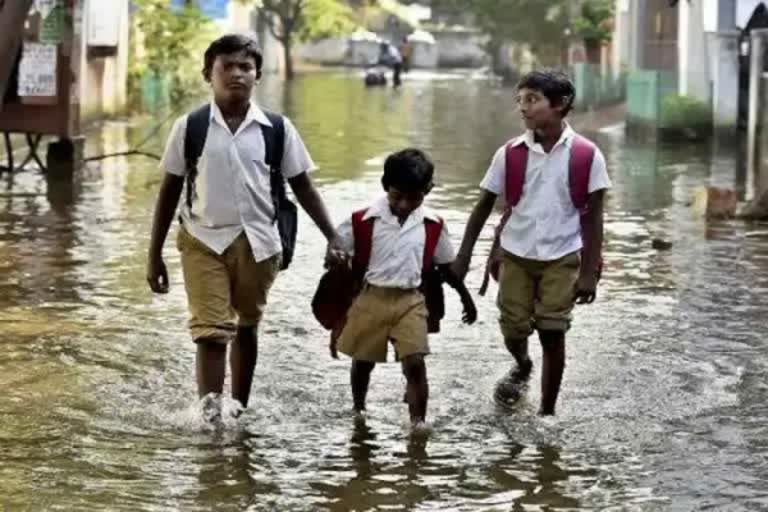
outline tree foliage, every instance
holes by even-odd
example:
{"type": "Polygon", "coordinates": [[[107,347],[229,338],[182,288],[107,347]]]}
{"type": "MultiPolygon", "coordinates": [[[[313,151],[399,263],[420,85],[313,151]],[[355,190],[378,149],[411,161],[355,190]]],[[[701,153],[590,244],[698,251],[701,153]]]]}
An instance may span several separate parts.
{"type": "Polygon", "coordinates": [[[432,0],[432,7],[455,13],[470,12],[478,28],[489,37],[488,48],[491,55],[505,42],[527,44],[538,57],[547,60],[559,56],[568,28],[575,35],[583,40],[586,47],[598,47],[602,43],[611,39],[613,30],[614,0],[581,0],[575,13],[568,9],[574,5],[572,0],[432,0]]]}
{"type": "Polygon", "coordinates": [[[608,41],[612,38],[613,26],[612,22],[614,15],[614,4],[613,0],[584,0],[581,5],[580,15],[574,22],[575,33],[580,37],[588,44],[592,43],[597,44],[608,41]]]}
{"type": "Polygon", "coordinates": [[[129,72],[133,90],[140,87],[138,83],[146,73],[169,80],[171,101],[175,102],[190,92],[201,88],[200,71],[202,67],[201,55],[213,35],[213,23],[196,7],[188,4],[180,9],[172,8],[170,0],[133,0],[136,10],[134,21],[142,45],[132,55],[129,72]]]}
{"type": "MultiPolygon", "coordinates": [[[[353,13],[351,8],[344,2],[340,0],[261,0],[259,4],[266,17],[267,26],[272,34],[283,46],[286,65],[286,77],[290,79],[294,76],[291,50],[296,41],[314,39],[352,32],[354,28],[353,13]]],[[[256,0],[239,0],[243,3],[252,4],[256,0]]]]}

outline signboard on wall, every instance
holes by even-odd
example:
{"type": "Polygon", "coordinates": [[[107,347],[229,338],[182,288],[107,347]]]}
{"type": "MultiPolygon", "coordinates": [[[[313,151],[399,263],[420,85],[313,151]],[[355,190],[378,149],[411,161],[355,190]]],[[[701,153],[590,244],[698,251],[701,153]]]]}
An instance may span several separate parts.
{"type": "Polygon", "coordinates": [[[91,0],[87,2],[88,9],[87,18],[87,44],[90,46],[98,46],[115,47],[119,45],[120,31],[125,2],[125,0],[91,0]]]}
{"type": "Polygon", "coordinates": [[[24,102],[26,98],[50,98],[55,101],[57,94],[57,46],[53,44],[25,43],[23,47],[22,58],[19,66],[18,83],[18,94],[24,102]]]}

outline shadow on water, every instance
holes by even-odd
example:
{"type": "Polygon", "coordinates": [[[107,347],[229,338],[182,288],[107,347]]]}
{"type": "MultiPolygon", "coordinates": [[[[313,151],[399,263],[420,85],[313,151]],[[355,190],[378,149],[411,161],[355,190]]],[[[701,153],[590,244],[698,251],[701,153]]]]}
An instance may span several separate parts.
{"type": "MultiPolygon", "coordinates": [[[[704,223],[686,207],[693,189],[704,184],[743,188],[732,146],[659,145],[628,139],[612,128],[590,134],[605,151],[614,185],[607,202],[606,273],[597,305],[577,310],[559,415],[553,422],[535,417],[538,385],[514,414],[497,411],[489,396],[495,381],[508,369],[509,359],[499,339],[493,296],[477,299],[482,318],[472,327],[461,326],[458,302],[450,295],[444,330],[432,342],[430,433],[411,437],[400,396],[404,381],[396,365],[382,365],[374,371],[367,422],[356,423],[349,412],[348,363],[328,359],[324,332],[312,321],[308,300],[322,267],[323,239],[303,215],[295,264],[277,280],[261,333],[261,352],[251,407],[242,418],[215,432],[202,426],[194,401],[193,350],[185,330],[186,302],[172,237],[164,253],[171,272],[171,294],[153,298],[145,288],[144,265],[153,203],[161,175],[153,161],[122,157],[88,165],[73,184],[49,182],[31,171],[15,175],[0,192],[0,384],[1,506],[10,510],[430,510],[759,509],[768,507],[766,445],[764,314],[768,303],[768,228],[729,221],[704,223]],[[654,251],[650,241],[657,237],[674,243],[669,251],[654,251]]],[[[514,92],[465,75],[409,75],[403,90],[366,90],[354,71],[305,75],[289,87],[269,78],[260,85],[259,101],[291,115],[321,168],[315,175],[336,222],[381,193],[379,177],[385,155],[407,144],[427,148],[437,164],[437,186],[427,201],[445,217],[457,244],[489,158],[520,127],[512,108],[514,92]]],[[[123,150],[152,135],[145,149],[160,153],[171,124],[151,135],[160,115],[107,121],[89,133],[87,155],[123,150]]],[[[467,284],[477,290],[493,227],[483,232],[467,284]]],[[[585,118],[575,115],[573,122],[578,129],[585,118]]]]}

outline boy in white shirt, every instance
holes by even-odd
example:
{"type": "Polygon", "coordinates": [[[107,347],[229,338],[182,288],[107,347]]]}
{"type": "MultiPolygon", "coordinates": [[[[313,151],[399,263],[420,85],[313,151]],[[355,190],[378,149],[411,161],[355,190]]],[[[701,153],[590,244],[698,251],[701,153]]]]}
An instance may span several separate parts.
{"type": "MultiPolygon", "coordinates": [[[[284,190],[284,179],[289,183],[298,201],[329,241],[332,248],[336,248],[335,231],[322,201],[309,175],[315,166],[298,132],[288,118],[262,110],[251,98],[254,87],[260,77],[263,58],[256,41],[243,35],[226,35],[211,43],[204,56],[203,77],[214,93],[211,103],[177,120],[169,138],[161,166],[165,171],[156,206],[148,257],[147,280],[154,293],[168,293],[168,273],[162,257],[162,249],[184,188],[186,192],[182,205],[177,245],[179,250],[190,312],[190,334],[197,347],[196,364],[197,388],[207,420],[214,421],[220,418],[220,396],[224,385],[227,349],[231,341],[230,360],[233,398],[247,407],[257,358],[258,341],[257,333],[270,289],[280,268],[289,263],[291,246],[286,244],[281,215],[289,205],[284,190]],[[198,153],[190,155],[193,146],[198,153]]],[[[344,254],[335,249],[329,252],[330,259],[344,254]]]]}
{"type": "Polygon", "coordinates": [[[443,220],[421,204],[433,185],[434,166],[425,154],[417,149],[406,149],[388,157],[385,163],[382,184],[387,195],[373,203],[369,208],[356,212],[338,227],[340,246],[353,256],[353,267],[364,273],[364,287],[348,311],[346,322],[338,340],[338,351],[352,357],[351,380],[354,407],[357,412],[363,412],[371,373],[377,362],[386,362],[388,343],[392,342],[407,381],[406,398],[413,425],[424,423],[428,397],[428,385],[424,356],[430,353],[428,342],[428,310],[422,290],[423,276],[437,265],[446,281],[460,292],[464,306],[466,323],[473,323],[477,316],[470,295],[452,273],[450,266],[454,259],[454,251],[443,220]]]}
{"type": "Polygon", "coordinates": [[[569,78],[559,71],[534,71],[523,78],[518,86],[517,103],[527,129],[525,134],[512,140],[497,151],[481,185],[481,195],[470,217],[454,268],[455,273],[463,280],[468,270],[474,245],[493,208],[497,196],[502,196],[508,205],[500,235],[501,258],[497,304],[500,310],[500,324],[506,346],[518,364],[496,388],[495,399],[503,405],[511,405],[519,399],[531,374],[532,366],[528,351],[528,337],[537,329],[543,350],[541,415],[554,414],[565,364],[565,334],[570,328],[574,303],[594,302],[601,263],[600,253],[603,239],[603,194],[610,184],[603,155],[592,143],[574,132],[564,119],[572,107],[576,90],[569,78]],[[580,203],[578,198],[579,176],[584,176],[580,203]],[[516,168],[521,169],[518,181],[510,173],[516,168]]]}

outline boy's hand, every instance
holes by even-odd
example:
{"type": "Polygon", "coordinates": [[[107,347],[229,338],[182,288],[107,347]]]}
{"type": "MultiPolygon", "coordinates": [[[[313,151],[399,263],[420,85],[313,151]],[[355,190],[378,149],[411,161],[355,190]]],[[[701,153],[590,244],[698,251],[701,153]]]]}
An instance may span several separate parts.
{"type": "Polygon", "coordinates": [[[330,354],[333,359],[339,359],[338,355],[337,344],[338,339],[341,333],[342,328],[336,328],[331,331],[330,336],[329,348],[330,354]]]}
{"type": "Polygon", "coordinates": [[[594,302],[596,298],[597,276],[595,272],[589,272],[580,275],[576,283],[574,293],[574,299],[577,304],[590,304],[594,302]]]}
{"type": "Polygon", "coordinates": [[[336,237],[329,242],[325,258],[325,266],[328,267],[340,265],[350,265],[350,260],[349,256],[344,249],[338,237],[336,237]]]}
{"type": "Polygon", "coordinates": [[[463,282],[469,270],[470,261],[470,257],[465,255],[459,254],[451,265],[451,269],[454,274],[463,282]]]}
{"type": "Polygon", "coordinates": [[[474,324],[477,319],[477,310],[473,300],[472,301],[470,296],[467,300],[462,299],[463,309],[463,314],[462,319],[465,324],[470,325],[474,324]]]}
{"type": "Polygon", "coordinates": [[[154,293],[165,294],[169,292],[169,283],[167,271],[162,256],[157,256],[155,257],[150,257],[147,269],[147,280],[150,287],[154,293]]]}

